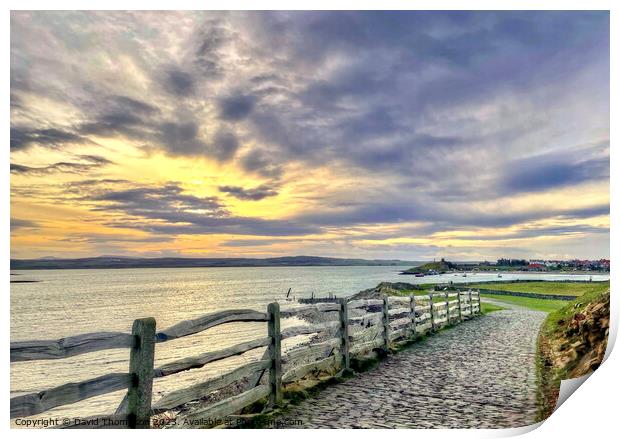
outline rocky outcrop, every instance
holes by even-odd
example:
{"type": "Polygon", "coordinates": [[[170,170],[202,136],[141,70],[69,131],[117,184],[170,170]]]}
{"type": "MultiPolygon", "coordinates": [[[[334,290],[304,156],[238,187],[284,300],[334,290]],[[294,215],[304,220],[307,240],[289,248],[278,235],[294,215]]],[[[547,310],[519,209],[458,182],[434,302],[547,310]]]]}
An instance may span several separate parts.
{"type": "Polygon", "coordinates": [[[610,308],[610,295],[608,291],[597,300],[589,304],[580,312],[575,312],[570,320],[560,322],[564,325],[562,334],[556,339],[551,341],[551,345],[554,355],[554,362],[557,367],[566,371],[567,378],[575,378],[596,370],[601,364],[605,354],[609,332],[610,308]]]}
{"type": "Polygon", "coordinates": [[[384,293],[389,289],[400,291],[422,290],[420,286],[408,283],[402,282],[381,282],[375,287],[365,290],[359,292],[350,297],[349,300],[367,299],[376,298],[381,298],[384,293]]]}

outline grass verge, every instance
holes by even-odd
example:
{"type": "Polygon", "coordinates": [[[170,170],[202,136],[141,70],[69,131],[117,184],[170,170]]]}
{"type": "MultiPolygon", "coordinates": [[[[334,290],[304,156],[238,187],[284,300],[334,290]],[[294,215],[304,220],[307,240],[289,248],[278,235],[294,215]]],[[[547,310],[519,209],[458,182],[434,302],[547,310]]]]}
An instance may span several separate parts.
{"type": "Polygon", "coordinates": [[[521,306],[530,309],[549,313],[559,309],[571,302],[561,300],[543,299],[525,297],[515,296],[510,296],[486,294],[481,294],[481,297],[493,299],[494,301],[521,306]]]}
{"type": "Polygon", "coordinates": [[[565,295],[574,296],[579,296],[587,294],[599,294],[608,290],[610,283],[609,281],[603,282],[594,282],[590,283],[578,282],[560,282],[543,281],[539,282],[527,282],[493,283],[481,283],[467,286],[473,288],[491,289],[500,291],[515,292],[525,292],[541,294],[565,295]]]}
{"type": "Polygon", "coordinates": [[[482,302],[481,305],[481,313],[483,314],[487,314],[492,312],[507,309],[504,307],[494,304],[482,302]]]}

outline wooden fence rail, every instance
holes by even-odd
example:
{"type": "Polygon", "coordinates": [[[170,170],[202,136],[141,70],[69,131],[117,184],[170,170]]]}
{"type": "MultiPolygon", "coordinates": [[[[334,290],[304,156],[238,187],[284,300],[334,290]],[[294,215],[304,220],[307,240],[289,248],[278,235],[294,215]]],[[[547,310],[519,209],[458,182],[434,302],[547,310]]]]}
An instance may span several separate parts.
{"type": "MultiPolygon", "coordinates": [[[[129,373],[114,373],[80,382],[67,384],[39,392],[13,397],[10,402],[10,419],[37,415],[51,409],[127,388],[127,394],[114,414],[94,416],[86,419],[105,419],[113,421],[113,428],[150,428],[153,415],[178,408],[250,377],[243,391],[205,407],[184,410],[182,417],[187,426],[200,426],[200,419],[229,416],[266,397],[270,408],[280,406],[283,400],[283,387],[311,375],[330,374],[351,368],[351,359],[366,355],[375,349],[388,352],[393,343],[405,342],[417,336],[480,314],[480,293],[469,291],[452,293],[432,293],[428,295],[386,296],[381,299],[352,300],[340,299],[335,302],[281,306],[276,302],[269,304],[265,313],[247,309],[219,311],[179,323],[158,332],[154,318],[139,319],[134,322],[131,334],[112,332],[91,333],[55,340],[21,341],[11,343],[11,362],[56,359],[109,349],[130,348],[129,373]],[[267,322],[267,333],[265,337],[174,361],[154,368],[156,344],[198,333],[231,322],[267,322]],[[260,348],[266,348],[262,358],[215,377],[169,393],[152,404],[153,380],[204,366],[211,363],[241,355],[260,348]],[[281,329],[281,319],[296,318],[309,319],[308,314],[321,317],[318,322],[281,329]],[[305,338],[283,353],[282,340],[303,336],[305,338]]],[[[94,428],[92,422],[84,428],[94,428]]],[[[81,425],[66,425],[71,429],[81,425]]]]}

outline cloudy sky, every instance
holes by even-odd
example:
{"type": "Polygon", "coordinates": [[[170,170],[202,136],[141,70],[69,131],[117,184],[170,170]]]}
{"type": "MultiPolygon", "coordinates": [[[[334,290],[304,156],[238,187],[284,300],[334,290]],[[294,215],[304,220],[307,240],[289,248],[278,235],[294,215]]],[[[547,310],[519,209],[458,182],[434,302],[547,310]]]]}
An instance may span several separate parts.
{"type": "Polygon", "coordinates": [[[11,257],[122,255],[151,256],[241,256],[314,255],[375,258],[480,260],[501,257],[594,258],[609,257],[609,15],[603,12],[346,12],[243,13],[239,12],[152,12],[118,13],[12,12],[11,23],[11,257]]]}

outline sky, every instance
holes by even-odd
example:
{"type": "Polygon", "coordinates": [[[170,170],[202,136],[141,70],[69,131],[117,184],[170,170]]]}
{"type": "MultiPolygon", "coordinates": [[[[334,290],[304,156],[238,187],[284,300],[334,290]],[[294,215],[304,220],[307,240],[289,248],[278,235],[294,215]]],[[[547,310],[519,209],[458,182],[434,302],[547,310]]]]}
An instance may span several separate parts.
{"type": "Polygon", "coordinates": [[[419,260],[492,260],[502,257],[560,259],[609,257],[609,16],[607,12],[453,12],[447,11],[363,12],[11,12],[11,256],[15,258],[108,256],[261,257],[296,255],[419,260]]]}

